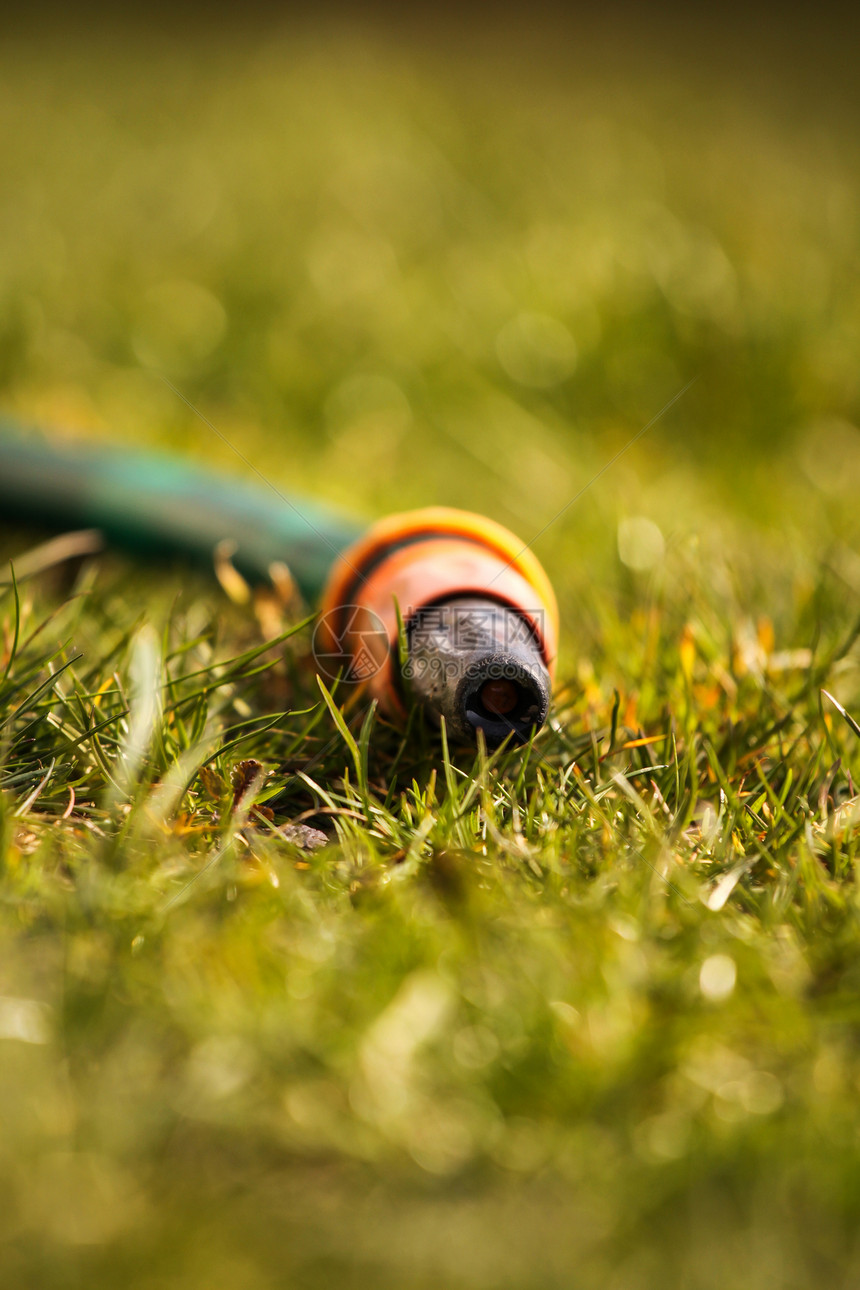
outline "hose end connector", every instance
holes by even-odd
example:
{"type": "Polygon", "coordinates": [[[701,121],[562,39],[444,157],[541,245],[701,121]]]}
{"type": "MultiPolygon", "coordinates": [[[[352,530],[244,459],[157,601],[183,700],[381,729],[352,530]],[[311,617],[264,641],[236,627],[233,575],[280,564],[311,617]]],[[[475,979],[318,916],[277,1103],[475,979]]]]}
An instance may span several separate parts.
{"type": "Polygon", "coordinates": [[[558,637],[558,610],[552,587],[537,558],[511,532],[487,518],[450,508],[429,508],[389,517],[376,525],[336,561],[325,590],[315,644],[318,666],[333,675],[333,662],[340,660],[340,673],[363,683],[388,715],[405,715],[407,692],[411,692],[437,721],[443,716],[450,734],[473,742],[481,729],[488,745],[496,746],[506,738],[523,743],[547,718],[558,637]],[[402,667],[398,658],[399,615],[405,629],[408,654],[402,667]]]}

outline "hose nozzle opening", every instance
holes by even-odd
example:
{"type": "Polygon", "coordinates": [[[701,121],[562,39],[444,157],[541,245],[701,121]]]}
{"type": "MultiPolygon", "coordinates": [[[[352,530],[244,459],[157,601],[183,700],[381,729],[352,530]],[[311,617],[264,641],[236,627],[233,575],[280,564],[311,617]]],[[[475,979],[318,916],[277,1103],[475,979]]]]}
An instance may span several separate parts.
{"type": "Polygon", "coordinates": [[[546,719],[549,701],[549,684],[544,668],[535,669],[509,657],[492,655],[476,667],[474,674],[467,677],[460,703],[464,719],[474,732],[483,731],[488,746],[497,746],[510,736],[515,744],[526,743],[535,730],[540,728],[546,719]]]}

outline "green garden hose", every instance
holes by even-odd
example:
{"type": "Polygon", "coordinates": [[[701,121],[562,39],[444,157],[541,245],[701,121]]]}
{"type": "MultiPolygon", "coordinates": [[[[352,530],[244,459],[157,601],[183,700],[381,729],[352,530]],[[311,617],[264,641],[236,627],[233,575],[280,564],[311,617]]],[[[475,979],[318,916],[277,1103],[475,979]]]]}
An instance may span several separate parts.
{"type": "Polygon", "coordinates": [[[214,548],[225,537],[236,543],[231,562],[251,582],[267,581],[272,562],[286,562],[305,599],[316,602],[336,557],[362,532],[362,525],[305,499],[293,499],[270,488],[246,484],[220,472],[186,464],[167,455],[49,440],[36,430],[24,430],[0,420],[0,519],[51,528],[92,528],[100,530],[108,543],[147,556],[184,555],[211,564],[214,548]]]}
{"type": "Polygon", "coordinates": [[[38,433],[0,425],[0,518],[62,529],[98,529],[108,542],[148,556],[179,554],[209,562],[222,541],[229,541],[232,565],[251,582],[267,581],[275,563],[285,564],[306,600],[323,606],[313,645],[317,667],[331,678],[360,683],[390,716],[406,716],[406,690],[458,739],[475,740],[478,730],[492,747],[508,739],[525,743],[546,719],[557,648],[558,610],[549,580],[528,546],[489,518],[440,506],[386,517],[361,536],[361,526],[318,505],[281,495],[274,487],[255,486],[163,456],[108,448],[54,443],[38,433]],[[400,630],[406,631],[407,658],[400,659],[400,630]]]}

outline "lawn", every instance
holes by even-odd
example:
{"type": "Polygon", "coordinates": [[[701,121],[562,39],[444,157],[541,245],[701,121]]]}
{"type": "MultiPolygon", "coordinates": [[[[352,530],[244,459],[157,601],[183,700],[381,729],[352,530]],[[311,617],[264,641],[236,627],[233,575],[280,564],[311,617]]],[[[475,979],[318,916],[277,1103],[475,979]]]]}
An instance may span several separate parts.
{"type": "Polygon", "coordinates": [[[491,754],[445,745],[417,711],[400,730],[348,695],[321,696],[309,659],[312,606],[220,586],[205,570],[142,565],[117,552],[39,571],[26,558],[45,533],[0,529],[0,1256],[7,1286],[162,1289],[607,1290],[847,1287],[860,1283],[860,916],[856,883],[860,818],[860,361],[858,107],[841,76],[840,40],[811,62],[803,38],[736,51],[730,37],[564,26],[552,34],[283,25],[261,17],[233,30],[19,30],[0,51],[0,411],[64,436],[161,449],[330,502],[364,519],[436,501],[485,512],[531,540],[559,592],[563,639],[551,722],[528,749],[491,754]]]}

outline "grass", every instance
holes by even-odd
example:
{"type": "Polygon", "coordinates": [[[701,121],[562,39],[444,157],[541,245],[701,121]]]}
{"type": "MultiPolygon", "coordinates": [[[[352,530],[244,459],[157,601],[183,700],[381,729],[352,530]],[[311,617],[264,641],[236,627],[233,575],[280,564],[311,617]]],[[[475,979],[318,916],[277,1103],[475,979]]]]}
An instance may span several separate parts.
{"type": "MultiPolygon", "coordinates": [[[[17,1286],[498,1288],[848,1286],[858,1281],[858,736],[856,172],[851,121],[811,110],[799,126],[789,92],[695,66],[675,76],[635,49],[622,73],[599,44],[571,79],[522,65],[503,48],[475,60],[369,37],[248,32],[179,48],[165,39],[16,42],[0,80],[4,167],[0,280],[4,406],[28,418],[240,466],[157,375],[166,375],[276,481],[372,513],[433,500],[484,509],[530,538],[694,376],[696,384],[535,543],[559,590],[565,635],[552,723],[527,750],[492,755],[445,746],[417,713],[396,730],[352,696],[321,694],[309,664],[305,608],[260,598],[242,609],[198,572],[139,568],[111,553],[2,585],[0,669],[0,972],[0,1232],[6,1283],[17,1286]],[[323,848],[302,848],[294,823],[325,832],[323,848]]],[[[5,530],[4,550],[20,568],[34,536],[5,530]]]]}

